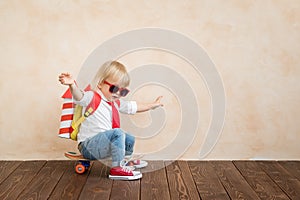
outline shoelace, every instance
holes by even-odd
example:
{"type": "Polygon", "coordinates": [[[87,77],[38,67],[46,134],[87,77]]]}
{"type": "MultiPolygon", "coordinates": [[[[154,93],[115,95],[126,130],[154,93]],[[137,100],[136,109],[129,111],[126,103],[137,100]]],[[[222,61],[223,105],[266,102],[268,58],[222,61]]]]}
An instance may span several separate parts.
{"type": "Polygon", "coordinates": [[[133,170],[132,171],[131,167],[126,166],[122,166],[122,171],[126,172],[127,173],[131,173],[133,170]]]}
{"type": "Polygon", "coordinates": [[[132,171],[136,168],[133,166],[127,166],[127,164],[131,161],[131,157],[128,159],[124,159],[120,162],[120,166],[124,169],[132,171]]]}

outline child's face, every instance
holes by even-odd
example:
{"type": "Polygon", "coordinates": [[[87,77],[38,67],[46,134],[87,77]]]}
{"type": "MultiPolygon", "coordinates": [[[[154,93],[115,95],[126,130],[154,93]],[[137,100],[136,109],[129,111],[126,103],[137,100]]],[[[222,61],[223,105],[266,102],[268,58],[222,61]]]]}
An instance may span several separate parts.
{"type": "Polygon", "coordinates": [[[101,91],[107,100],[112,101],[114,101],[118,99],[123,96],[126,96],[129,91],[128,89],[124,88],[120,88],[119,86],[120,80],[109,77],[109,78],[105,80],[100,84],[99,83],[98,87],[101,91]]]}

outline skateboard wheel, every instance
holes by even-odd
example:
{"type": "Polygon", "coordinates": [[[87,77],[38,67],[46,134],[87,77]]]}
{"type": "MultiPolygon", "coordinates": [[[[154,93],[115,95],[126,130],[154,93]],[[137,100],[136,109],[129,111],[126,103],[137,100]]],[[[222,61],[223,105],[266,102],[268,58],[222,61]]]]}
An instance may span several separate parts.
{"type": "Polygon", "coordinates": [[[85,166],[81,164],[77,164],[75,168],[76,173],[81,174],[82,174],[86,171],[86,167],[85,166]]]}

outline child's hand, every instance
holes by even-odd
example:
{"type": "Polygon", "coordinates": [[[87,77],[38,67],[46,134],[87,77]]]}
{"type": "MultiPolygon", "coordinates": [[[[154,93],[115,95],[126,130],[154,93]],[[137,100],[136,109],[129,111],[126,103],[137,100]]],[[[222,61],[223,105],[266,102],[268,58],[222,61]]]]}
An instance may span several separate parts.
{"type": "Polygon", "coordinates": [[[151,108],[151,109],[155,109],[161,106],[163,106],[163,103],[162,105],[161,100],[163,96],[159,96],[154,102],[151,108]]]}
{"type": "Polygon", "coordinates": [[[162,105],[161,100],[162,96],[159,96],[154,102],[148,103],[137,103],[137,112],[143,112],[155,109],[161,106],[163,106],[163,103],[162,105]]]}
{"type": "Polygon", "coordinates": [[[71,74],[67,73],[61,73],[59,76],[59,80],[61,84],[66,85],[72,85],[74,83],[74,79],[73,79],[71,74]]]}

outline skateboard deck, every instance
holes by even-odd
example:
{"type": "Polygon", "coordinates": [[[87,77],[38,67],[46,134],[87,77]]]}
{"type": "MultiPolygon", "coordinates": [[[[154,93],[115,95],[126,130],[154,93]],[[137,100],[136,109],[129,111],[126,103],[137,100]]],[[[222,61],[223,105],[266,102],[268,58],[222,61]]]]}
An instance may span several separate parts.
{"type": "MultiPolygon", "coordinates": [[[[89,170],[90,166],[90,162],[91,160],[84,158],[82,154],[74,152],[65,152],[65,157],[71,160],[75,160],[77,161],[75,165],[75,172],[79,174],[83,174],[89,170]]],[[[141,178],[142,178],[142,174],[139,172],[135,172],[134,176],[130,176],[126,177],[122,176],[115,176],[109,175],[109,178],[115,180],[137,180],[141,178]]],[[[134,156],[136,159],[137,157],[139,158],[143,156],[138,155],[140,156],[134,156]]],[[[127,158],[131,160],[133,156],[131,156],[127,158]]]]}
{"type": "Polygon", "coordinates": [[[82,154],[74,152],[65,152],[64,156],[65,154],[65,158],[66,157],[72,160],[87,160],[89,159],[85,159],[82,154]]]}

